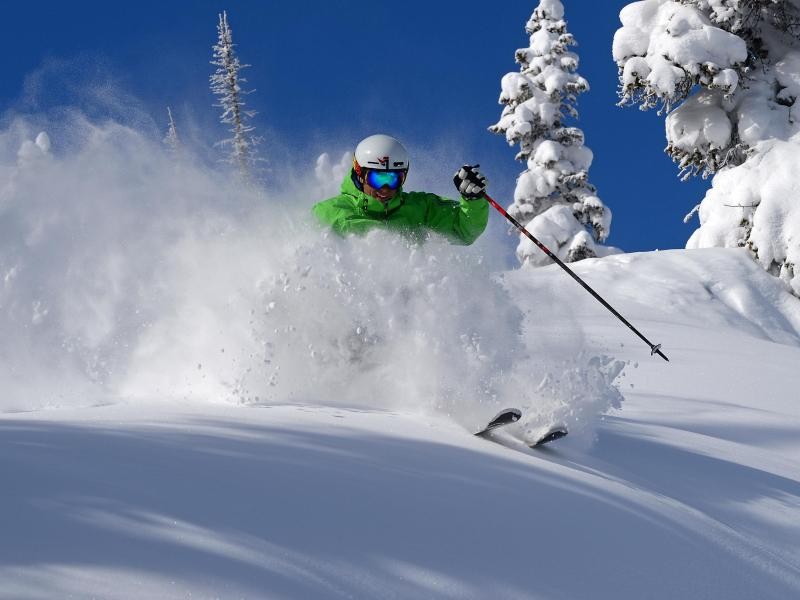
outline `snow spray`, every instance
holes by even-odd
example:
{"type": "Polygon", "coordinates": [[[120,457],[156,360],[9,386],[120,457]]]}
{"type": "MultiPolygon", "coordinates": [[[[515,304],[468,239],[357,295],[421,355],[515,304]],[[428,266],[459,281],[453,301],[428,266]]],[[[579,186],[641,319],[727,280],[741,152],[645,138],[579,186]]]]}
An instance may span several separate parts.
{"type": "MultiPolygon", "coordinates": [[[[179,160],[169,154],[159,139],[116,121],[95,122],[75,112],[64,117],[52,135],[38,134],[41,125],[15,119],[0,134],[0,321],[2,325],[0,384],[4,392],[0,410],[23,410],[147,399],[260,404],[301,403],[346,405],[377,409],[444,413],[470,429],[507,404],[521,407],[531,421],[560,418],[575,432],[622,399],[613,382],[622,364],[609,358],[584,355],[575,339],[541,350],[528,341],[536,336],[536,323],[489,265],[485,255],[505,251],[485,239],[467,249],[434,237],[421,244],[384,231],[341,240],[311,220],[310,208],[330,182],[274,193],[266,189],[239,186],[224,174],[186,156],[179,160]]],[[[329,159],[307,166],[322,179],[338,168],[329,159]]]]}

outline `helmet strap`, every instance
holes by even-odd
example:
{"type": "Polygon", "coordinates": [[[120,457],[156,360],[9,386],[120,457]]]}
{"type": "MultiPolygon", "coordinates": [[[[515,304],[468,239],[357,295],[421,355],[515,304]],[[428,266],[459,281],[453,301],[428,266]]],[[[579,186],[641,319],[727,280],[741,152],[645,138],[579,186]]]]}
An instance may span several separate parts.
{"type": "Polygon", "coordinates": [[[364,192],[363,183],[363,178],[359,176],[359,175],[354,167],[351,171],[351,179],[358,190],[364,192]]]}
{"type": "Polygon", "coordinates": [[[358,163],[354,154],[353,159],[353,167],[351,171],[351,178],[358,190],[363,192],[363,185],[365,173],[364,174],[362,167],[358,163]]]}

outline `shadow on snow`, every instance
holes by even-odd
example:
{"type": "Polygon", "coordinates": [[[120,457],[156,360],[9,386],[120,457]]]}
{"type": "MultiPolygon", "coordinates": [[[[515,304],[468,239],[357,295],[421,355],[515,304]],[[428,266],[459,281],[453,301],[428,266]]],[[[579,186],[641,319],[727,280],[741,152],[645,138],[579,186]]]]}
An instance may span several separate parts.
{"type": "MultiPolygon", "coordinates": [[[[786,598],[798,593],[800,578],[793,568],[750,560],[726,541],[696,528],[705,523],[674,507],[652,509],[653,495],[639,494],[628,485],[571,465],[556,452],[540,453],[535,461],[513,453],[487,452],[483,439],[457,446],[349,430],[344,423],[329,433],[211,419],[192,419],[158,426],[124,425],[117,429],[36,421],[0,421],[0,530],[0,573],[67,564],[77,569],[114,569],[168,578],[201,587],[250,595],[273,594],[280,597],[494,597],[527,598],[675,597],[786,598]]],[[[760,478],[760,487],[779,487],[797,495],[796,484],[760,478]]],[[[715,460],[703,472],[735,467],[715,460]]]]}

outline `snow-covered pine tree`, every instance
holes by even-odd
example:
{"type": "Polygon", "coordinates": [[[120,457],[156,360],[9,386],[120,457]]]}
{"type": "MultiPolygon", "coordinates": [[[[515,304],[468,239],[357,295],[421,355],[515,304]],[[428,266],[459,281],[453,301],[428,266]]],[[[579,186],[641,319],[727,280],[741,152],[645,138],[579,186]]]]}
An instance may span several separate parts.
{"type": "MultiPolygon", "coordinates": [[[[588,172],[594,155],[584,144],[584,135],[581,129],[564,124],[568,118],[577,119],[577,95],[589,89],[588,82],[577,73],[579,58],[570,48],[577,43],[567,29],[562,1],[558,0],[541,0],[526,25],[526,31],[530,36],[530,47],[516,50],[516,59],[521,71],[508,73],[502,78],[499,102],[505,106],[499,121],[488,129],[492,132],[505,135],[509,145],[519,144],[520,150],[516,158],[527,163],[527,169],[518,177],[513,204],[508,208],[510,213],[562,260],[572,262],[589,257],[608,254],[612,250],[599,246],[609,235],[611,212],[598,197],[596,188],[588,182],[588,172]]],[[[517,255],[522,264],[549,265],[550,259],[527,238],[521,235],[517,255]]]]}
{"type": "Polygon", "coordinates": [[[168,125],[167,132],[163,140],[169,151],[171,153],[176,156],[180,151],[180,139],[178,135],[176,125],[170,107],[167,105],[168,121],[168,125]]]}
{"type": "Polygon", "coordinates": [[[252,180],[255,166],[258,162],[257,147],[262,139],[252,134],[254,129],[249,120],[258,113],[246,109],[244,97],[255,90],[245,90],[240,86],[248,81],[240,75],[240,71],[250,65],[241,63],[236,54],[226,11],[219,16],[217,29],[218,33],[217,43],[213,47],[213,59],[210,63],[217,67],[215,73],[210,76],[210,89],[218,98],[218,103],[214,105],[223,109],[219,120],[230,127],[228,131],[232,137],[221,140],[218,144],[229,149],[228,162],[236,165],[245,180],[252,180]]]}
{"type": "Polygon", "coordinates": [[[619,14],[623,25],[614,35],[613,54],[619,68],[621,104],[638,103],[642,110],[658,106],[666,113],[667,153],[677,162],[684,178],[698,173],[714,176],[713,187],[690,215],[699,211],[700,227],[690,238],[686,247],[746,247],[766,270],[782,278],[800,297],[800,203],[796,191],[800,185],[800,41],[800,9],[798,0],[646,0],[626,5],[619,14]]]}

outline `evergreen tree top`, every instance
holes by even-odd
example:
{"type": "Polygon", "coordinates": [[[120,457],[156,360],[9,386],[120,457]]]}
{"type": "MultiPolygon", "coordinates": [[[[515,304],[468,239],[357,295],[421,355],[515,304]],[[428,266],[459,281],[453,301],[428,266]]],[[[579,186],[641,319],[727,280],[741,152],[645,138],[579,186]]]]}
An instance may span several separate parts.
{"type": "MultiPolygon", "coordinates": [[[[606,252],[597,243],[604,241],[609,233],[611,214],[597,195],[597,189],[588,181],[588,172],[593,156],[591,150],[584,146],[584,133],[577,127],[564,126],[565,119],[577,117],[577,95],[589,89],[588,82],[577,73],[579,58],[569,47],[576,45],[575,39],[567,30],[563,5],[560,0],[541,0],[526,24],[526,31],[529,35],[529,47],[516,50],[515,58],[520,67],[519,72],[508,73],[501,79],[501,93],[499,102],[505,106],[500,119],[489,131],[505,135],[509,145],[520,145],[516,159],[526,162],[527,168],[518,179],[510,214],[527,227],[532,227],[553,244],[559,257],[569,262],[606,252]]],[[[544,264],[549,261],[538,249],[522,239],[516,253],[522,263],[544,264]]]]}
{"type": "Polygon", "coordinates": [[[548,20],[559,21],[563,20],[565,11],[561,0],[541,0],[539,5],[535,10],[526,27],[531,34],[535,30],[534,27],[537,21],[548,20]]]}

